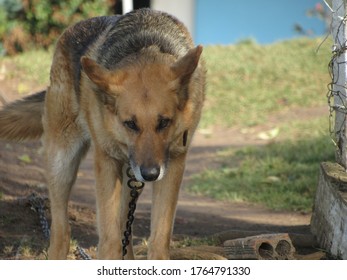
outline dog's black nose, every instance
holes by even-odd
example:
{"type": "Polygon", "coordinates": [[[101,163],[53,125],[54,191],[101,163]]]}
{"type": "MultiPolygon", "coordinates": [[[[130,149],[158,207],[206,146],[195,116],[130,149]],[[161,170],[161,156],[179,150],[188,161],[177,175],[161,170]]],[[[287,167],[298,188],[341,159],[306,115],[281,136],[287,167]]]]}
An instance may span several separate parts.
{"type": "Polygon", "coordinates": [[[159,177],[160,173],[160,167],[158,166],[152,166],[148,167],[142,166],[140,168],[141,174],[144,180],[147,181],[154,181],[159,177]]]}

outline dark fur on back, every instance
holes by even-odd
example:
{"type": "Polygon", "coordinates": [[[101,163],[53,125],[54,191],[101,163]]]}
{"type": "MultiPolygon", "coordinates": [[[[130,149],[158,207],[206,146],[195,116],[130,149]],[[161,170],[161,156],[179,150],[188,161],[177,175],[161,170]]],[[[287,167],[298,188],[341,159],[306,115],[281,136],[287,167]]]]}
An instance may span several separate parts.
{"type": "Polygon", "coordinates": [[[98,56],[97,61],[107,68],[111,68],[115,66],[124,58],[130,55],[138,52],[142,49],[152,46],[157,46],[162,53],[171,54],[177,58],[186,54],[189,49],[193,47],[193,42],[187,30],[177,19],[170,15],[162,12],[155,11],[147,9],[136,10],[120,18],[114,26],[108,32],[106,41],[97,49],[98,56]]]}
{"type": "Polygon", "coordinates": [[[80,22],[65,31],[58,42],[59,46],[67,60],[71,62],[69,71],[74,78],[74,88],[78,97],[80,93],[80,82],[81,69],[80,58],[91,50],[98,55],[96,58],[99,63],[108,69],[115,68],[122,59],[143,49],[152,46],[157,46],[162,53],[171,54],[177,58],[186,54],[188,50],[194,46],[193,42],[185,26],[174,17],[166,13],[155,11],[148,9],[139,9],[125,15],[107,16],[97,17],[80,22]],[[105,37],[105,41],[99,39],[105,37]]]}
{"type": "Polygon", "coordinates": [[[74,77],[75,85],[74,85],[76,94],[79,94],[79,83],[81,72],[81,66],[80,61],[81,57],[85,54],[90,47],[98,38],[110,25],[114,25],[118,20],[121,16],[103,16],[89,19],[82,21],[67,29],[63,34],[60,39],[58,43],[68,59],[71,63],[71,67],[70,71],[74,77]]]}
{"type": "Polygon", "coordinates": [[[119,62],[124,58],[141,50],[150,46],[158,46],[161,52],[171,54],[177,58],[183,56],[193,45],[192,39],[183,24],[169,14],[148,9],[139,9],[125,15],[107,16],[97,17],[80,22],[66,30],[58,42],[66,57],[71,63],[71,67],[70,71],[74,78],[75,83],[74,87],[77,94],[79,94],[79,83],[81,72],[80,58],[84,55],[91,49],[98,54],[96,59],[100,64],[109,69],[116,67],[119,62]],[[102,42],[98,42],[101,36],[105,36],[106,40],[102,42]]]}

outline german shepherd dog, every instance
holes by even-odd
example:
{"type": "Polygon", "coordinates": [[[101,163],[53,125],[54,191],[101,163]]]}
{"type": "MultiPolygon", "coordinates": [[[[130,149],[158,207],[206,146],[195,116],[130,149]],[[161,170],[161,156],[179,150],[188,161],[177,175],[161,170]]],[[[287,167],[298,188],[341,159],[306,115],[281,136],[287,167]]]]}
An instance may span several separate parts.
{"type": "MultiPolygon", "coordinates": [[[[200,118],[204,98],[205,80],[205,70],[200,58],[202,46],[194,47],[192,39],[184,25],[175,18],[163,12],[141,9],[124,15],[98,17],[83,21],[67,29],[58,40],[50,72],[50,84],[46,91],[37,93],[3,107],[0,113],[0,139],[20,141],[42,137],[44,147],[52,220],[50,242],[48,253],[49,259],[66,259],[69,250],[70,230],[68,219],[68,200],[82,158],[92,144],[94,153],[96,184],[98,239],[98,259],[122,259],[122,233],[125,229],[130,199],[130,190],[125,183],[124,166],[130,165],[137,180],[153,186],[151,222],[148,253],[148,259],[169,259],[169,248],[179,190],[184,170],[187,151],[200,118]]],[[[129,245],[125,259],[134,259],[132,244],[129,245]]]]}

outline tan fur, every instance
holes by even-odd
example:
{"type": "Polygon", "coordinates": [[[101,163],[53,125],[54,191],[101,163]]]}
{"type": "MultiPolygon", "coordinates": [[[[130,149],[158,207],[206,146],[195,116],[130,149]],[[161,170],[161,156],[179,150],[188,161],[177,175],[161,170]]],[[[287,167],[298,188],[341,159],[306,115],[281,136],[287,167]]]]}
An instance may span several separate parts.
{"type": "Polygon", "coordinates": [[[10,104],[6,104],[0,112],[0,139],[12,140],[21,141],[28,139],[39,139],[43,132],[43,128],[41,119],[43,114],[43,108],[44,110],[43,102],[45,94],[45,91],[36,94],[10,104]]]}
{"type": "MultiPolygon", "coordinates": [[[[140,12],[151,17],[162,17],[186,36],[189,49],[182,55],[162,52],[158,46],[154,45],[143,48],[126,57],[111,67],[106,67],[98,61],[100,56],[98,49],[102,47],[112,30],[107,24],[114,23],[113,19],[104,18],[91,21],[97,24],[95,34],[100,33],[92,43],[86,40],[89,45],[81,59],[81,64],[76,63],[75,50],[68,47],[72,36],[79,36],[80,29],[91,23],[88,21],[66,31],[58,41],[51,69],[51,83],[45,95],[44,102],[35,105],[31,102],[19,102],[8,105],[0,113],[0,138],[18,140],[36,137],[43,134],[49,191],[51,203],[52,221],[50,243],[48,254],[50,259],[65,259],[69,249],[70,229],[68,222],[67,204],[80,162],[92,142],[94,150],[97,208],[97,221],[99,234],[98,259],[122,259],[121,241],[126,222],[130,197],[124,174],[124,167],[130,164],[138,180],[147,181],[145,187],[153,186],[153,200],[148,259],[168,259],[170,242],[179,190],[184,170],[187,151],[200,117],[204,96],[205,70],[199,61],[202,50],[201,46],[194,48],[185,27],[167,15],[146,11],[140,12]],[[25,118],[34,120],[28,124],[25,118]]],[[[132,259],[134,255],[130,243],[125,259],[132,259]]],[[[176,47],[181,53],[182,46],[176,47]]]]}

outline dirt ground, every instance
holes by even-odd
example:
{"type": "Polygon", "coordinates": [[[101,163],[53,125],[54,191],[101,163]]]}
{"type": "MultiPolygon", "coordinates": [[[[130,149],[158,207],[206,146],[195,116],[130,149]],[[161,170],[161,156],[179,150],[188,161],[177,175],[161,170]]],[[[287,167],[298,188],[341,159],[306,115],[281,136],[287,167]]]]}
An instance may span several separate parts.
{"type": "MultiPolygon", "coordinates": [[[[258,133],[274,127],[283,120],[293,119],[312,118],[327,114],[326,108],[315,108],[317,109],[287,111],[270,118],[266,125],[255,127],[246,134],[241,132],[241,128],[235,127],[227,130],[215,128],[209,131],[203,130],[197,131],[189,154],[185,176],[180,195],[175,223],[174,234],[174,240],[186,240],[206,238],[226,231],[249,232],[292,233],[310,235],[310,213],[274,212],[260,206],[246,203],[230,202],[223,202],[204,197],[188,194],[185,188],[192,175],[207,169],[218,168],[219,164],[215,157],[218,150],[228,147],[239,147],[247,145],[263,145],[267,142],[257,138],[258,133]]],[[[37,213],[32,208],[28,202],[28,197],[33,193],[47,197],[41,146],[39,142],[34,142],[18,144],[0,141],[0,259],[41,259],[46,257],[47,242],[44,238],[37,213]]],[[[94,185],[92,153],[89,153],[83,163],[78,174],[78,180],[71,197],[70,212],[70,218],[73,238],[94,257],[98,238],[95,227],[95,208],[94,185]]],[[[140,243],[149,236],[151,190],[146,187],[138,203],[134,228],[135,242],[140,243]]],[[[316,253],[316,248],[303,248],[299,246],[295,249],[301,254],[316,253]]],[[[9,86],[5,96],[8,101],[17,98],[9,86]]],[[[2,86],[1,91],[5,92],[2,86]]]]}

